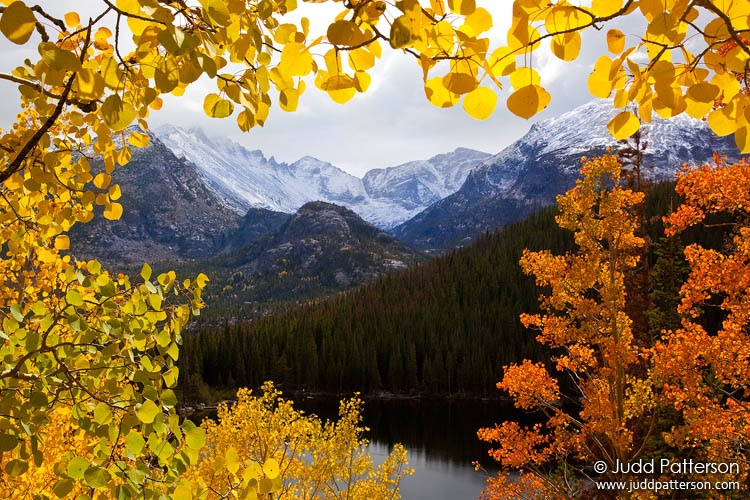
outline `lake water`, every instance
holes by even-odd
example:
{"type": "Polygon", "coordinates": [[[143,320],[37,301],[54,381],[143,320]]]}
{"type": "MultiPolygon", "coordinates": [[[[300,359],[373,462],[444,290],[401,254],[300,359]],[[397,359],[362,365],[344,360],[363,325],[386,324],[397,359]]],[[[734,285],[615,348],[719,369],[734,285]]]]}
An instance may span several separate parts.
{"type": "MultiPolygon", "coordinates": [[[[472,462],[477,460],[494,475],[493,462],[487,454],[489,445],[478,440],[475,433],[479,427],[486,427],[513,417],[513,411],[508,405],[493,401],[373,400],[365,402],[364,417],[365,425],[371,429],[368,438],[371,442],[370,451],[377,463],[381,462],[395,443],[402,443],[409,451],[409,466],[415,469],[414,475],[406,477],[402,482],[401,491],[403,500],[466,500],[477,499],[484,488],[487,472],[475,471],[472,462]]],[[[316,413],[323,418],[335,418],[338,406],[335,400],[307,400],[296,403],[297,407],[316,413]]]]}

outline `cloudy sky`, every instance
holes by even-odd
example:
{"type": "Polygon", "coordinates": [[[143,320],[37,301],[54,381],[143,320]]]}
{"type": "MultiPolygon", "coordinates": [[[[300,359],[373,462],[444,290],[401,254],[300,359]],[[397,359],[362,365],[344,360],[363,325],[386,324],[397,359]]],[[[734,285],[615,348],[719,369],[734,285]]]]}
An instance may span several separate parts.
{"type": "MultiPolygon", "coordinates": [[[[336,104],[323,92],[317,90],[310,78],[296,113],[286,113],[274,106],[265,127],[252,129],[248,134],[240,132],[233,118],[213,119],[206,117],[202,110],[202,96],[216,89],[212,81],[201,81],[183,97],[167,99],[163,108],[149,119],[152,128],[168,123],[184,127],[199,126],[210,136],[226,136],[251,149],[259,149],[281,161],[292,162],[306,154],[327,161],[358,176],[373,168],[387,167],[464,147],[495,153],[523,135],[534,121],[565,112],[591,99],[587,90],[586,81],[594,60],[606,50],[603,40],[606,30],[585,34],[581,57],[573,63],[562,63],[543,49],[534,53],[534,66],[542,74],[542,83],[552,95],[551,106],[529,121],[517,118],[504,107],[510,86],[499,91],[498,106],[493,116],[485,121],[477,121],[467,116],[460,105],[447,109],[434,108],[425,98],[420,67],[412,57],[402,52],[384,48],[383,57],[371,72],[372,83],[366,94],[360,94],[344,105],[336,104]]],[[[510,19],[511,2],[507,0],[477,0],[492,13],[495,27],[489,33],[492,48],[503,44],[510,19]]],[[[300,2],[304,15],[310,18],[313,32],[325,33],[326,22],[341,9],[337,4],[308,4],[300,2]]],[[[0,81],[0,90],[5,98],[0,101],[0,126],[9,126],[17,110],[15,85],[0,81]]],[[[19,62],[28,55],[15,49],[13,59],[19,62]]],[[[3,70],[9,70],[10,57],[4,57],[3,70]]]]}

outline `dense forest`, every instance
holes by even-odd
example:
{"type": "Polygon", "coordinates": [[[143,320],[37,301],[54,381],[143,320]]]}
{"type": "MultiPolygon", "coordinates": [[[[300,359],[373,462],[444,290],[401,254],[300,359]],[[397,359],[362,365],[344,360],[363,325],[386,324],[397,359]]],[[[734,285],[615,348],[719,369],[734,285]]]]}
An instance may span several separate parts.
{"type": "MultiPolygon", "coordinates": [[[[518,263],[524,248],[562,253],[574,248],[572,233],[556,227],[552,206],[502,230],[479,237],[471,246],[453,251],[430,262],[383,278],[363,287],[322,300],[288,306],[285,310],[249,321],[229,322],[219,327],[207,327],[186,338],[181,356],[181,387],[187,400],[206,399],[209,388],[256,387],[269,378],[291,390],[374,393],[381,391],[409,394],[495,397],[495,384],[502,376],[502,366],[522,359],[549,360],[550,354],[534,340],[535,333],[522,327],[519,314],[537,310],[540,291],[531,278],[523,274],[518,263]]],[[[654,332],[679,320],[673,311],[684,270],[680,240],[674,239],[667,245],[662,238],[661,216],[678,204],[672,183],[656,185],[650,192],[643,216],[653,244],[648,266],[640,272],[648,273],[643,303],[650,304],[643,320],[651,323],[654,332]]],[[[722,241],[714,235],[687,232],[683,237],[687,240],[722,241]]]]}

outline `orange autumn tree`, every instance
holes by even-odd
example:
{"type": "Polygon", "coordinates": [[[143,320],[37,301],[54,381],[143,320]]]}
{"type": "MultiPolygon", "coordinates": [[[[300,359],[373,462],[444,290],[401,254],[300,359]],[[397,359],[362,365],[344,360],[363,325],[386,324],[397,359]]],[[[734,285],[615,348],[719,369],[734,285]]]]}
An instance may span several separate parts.
{"type": "MultiPolygon", "coordinates": [[[[653,348],[652,376],[655,386],[662,390],[666,402],[674,407],[680,417],[665,436],[666,442],[685,453],[704,461],[747,463],[750,438],[750,329],[750,224],[747,217],[750,204],[750,165],[746,159],[729,165],[725,158],[715,154],[714,164],[680,171],[676,191],[685,197],[684,203],[667,218],[667,234],[673,236],[690,227],[706,224],[707,217],[723,214],[722,224],[729,226],[729,235],[718,249],[706,248],[698,244],[689,245],[684,252],[691,271],[681,290],[681,302],[677,310],[683,315],[682,328],[663,333],[663,340],[653,348]]],[[[742,466],[740,475],[734,474],[726,480],[747,482],[747,467],[742,466]]]]}
{"type": "MultiPolygon", "coordinates": [[[[480,430],[479,438],[498,445],[489,454],[504,466],[497,478],[489,479],[486,498],[565,498],[577,496],[589,486],[586,480],[595,461],[604,461],[611,472],[617,460],[624,463],[636,459],[646,438],[640,424],[652,418],[651,389],[642,369],[638,346],[634,343],[630,318],[626,315],[625,272],[637,264],[645,240],[635,235],[636,221],[632,208],[643,200],[643,194],[624,188],[620,179],[621,165],[615,156],[608,155],[584,161],[582,177],[571,191],[558,197],[560,214],[556,220],[562,228],[574,231],[578,252],[555,256],[549,251],[525,252],[520,263],[526,273],[535,275],[537,284],[551,288],[551,294],[540,297],[542,313],[522,316],[522,323],[539,331],[538,341],[552,348],[557,375],[542,364],[528,361],[505,367],[505,375],[498,387],[508,392],[519,409],[540,411],[546,419],[530,427],[511,422],[480,430]],[[562,379],[573,388],[572,393],[561,390],[562,379]],[[520,476],[514,478],[509,471],[520,471],[520,476]]],[[[623,480],[622,475],[610,473],[611,479],[623,480]]]]}

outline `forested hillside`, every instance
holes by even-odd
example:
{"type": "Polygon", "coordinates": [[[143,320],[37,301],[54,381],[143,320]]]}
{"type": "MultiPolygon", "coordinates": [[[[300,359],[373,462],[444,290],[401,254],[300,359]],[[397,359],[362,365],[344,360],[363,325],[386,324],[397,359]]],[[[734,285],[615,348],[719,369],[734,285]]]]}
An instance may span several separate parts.
{"type": "Polygon", "coordinates": [[[523,357],[540,358],[542,354],[530,333],[522,331],[518,318],[519,311],[534,309],[537,295],[532,280],[522,275],[517,263],[523,248],[551,248],[562,252],[572,245],[571,237],[555,227],[552,210],[548,209],[502,231],[482,236],[469,248],[456,251],[425,264],[381,279],[363,288],[250,322],[230,325],[186,337],[181,372],[187,399],[194,397],[200,379],[212,386],[255,386],[267,379],[299,389],[319,391],[379,391],[492,394],[503,364],[523,357]]]}
{"type": "MultiPolygon", "coordinates": [[[[294,390],[371,393],[381,391],[409,394],[493,396],[504,365],[524,359],[549,360],[549,354],[534,339],[535,333],[522,327],[519,314],[537,310],[540,291],[529,276],[524,276],[518,263],[524,248],[562,253],[573,248],[572,233],[560,229],[554,222],[555,209],[548,208],[500,231],[483,235],[474,244],[410,269],[384,277],[367,286],[323,300],[288,306],[281,312],[245,322],[228,322],[222,327],[205,328],[197,334],[186,337],[181,363],[181,386],[187,400],[205,398],[207,387],[259,386],[267,378],[294,390]]],[[[680,243],[659,244],[662,232],[661,216],[679,203],[671,182],[655,186],[649,194],[645,213],[650,240],[654,241],[648,290],[632,291],[646,294],[642,302],[649,310],[644,321],[651,321],[653,332],[678,320],[664,314],[675,304],[684,264],[680,243]]],[[[722,245],[721,227],[710,232],[686,232],[682,237],[685,242],[700,241],[709,246],[722,245]]]]}

